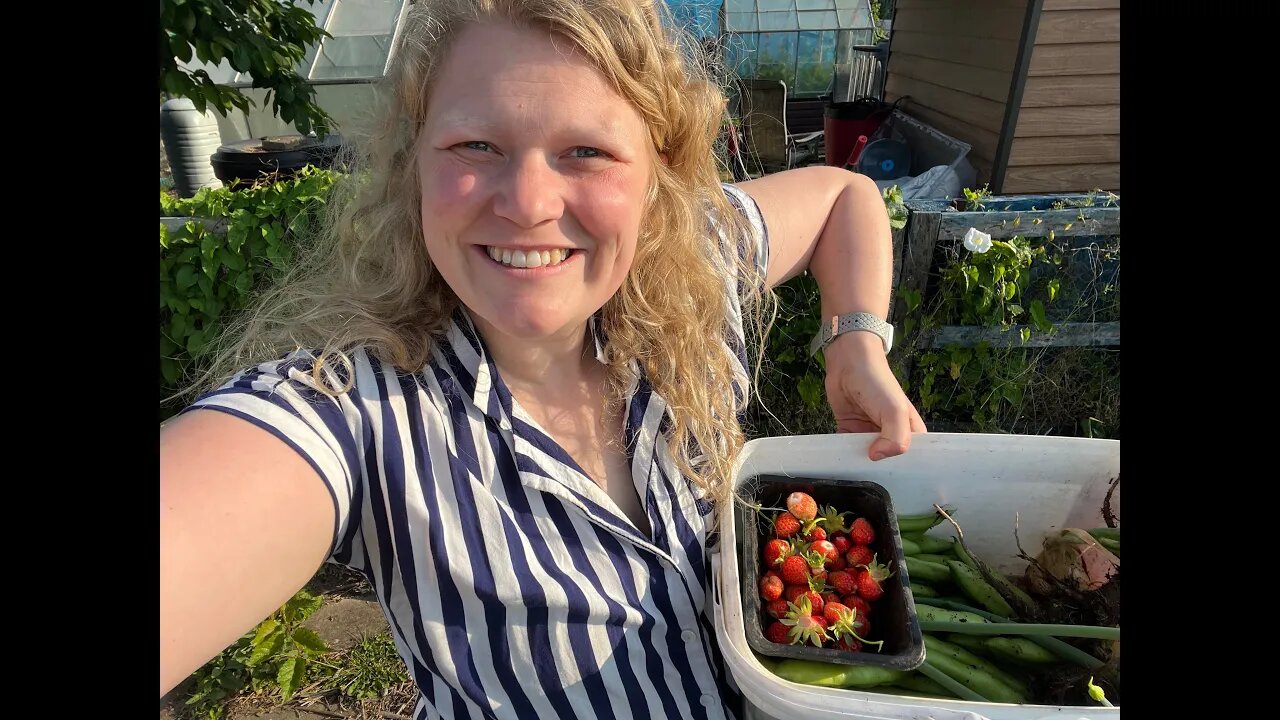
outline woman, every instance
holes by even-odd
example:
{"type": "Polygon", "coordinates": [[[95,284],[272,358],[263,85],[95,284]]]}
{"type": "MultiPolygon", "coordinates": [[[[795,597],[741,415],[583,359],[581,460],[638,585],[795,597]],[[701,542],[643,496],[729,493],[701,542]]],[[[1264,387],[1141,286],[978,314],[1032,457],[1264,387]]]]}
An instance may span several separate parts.
{"type": "MultiPolygon", "coordinates": [[[[809,268],[820,283],[823,317],[887,314],[891,265],[888,219],[873,183],[836,168],[803,169],[721,187],[711,150],[724,99],[683,58],[658,18],[662,3],[604,0],[425,0],[412,5],[385,84],[389,101],[369,149],[368,170],[320,250],[288,283],[268,294],[222,355],[219,369],[250,367],[196,403],[161,432],[161,695],[292,596],[327,559],[367,575],[391,624],[398,648],[422,694],[413,717],[726,717],[737,703],[706,614],[707,543],[715,508],[729,502],[733,460],[744,442],[737,420],[749,387],[745,329],[759,328],[760,293],[809,268]]],[[[887,367],[886,342],[874,332],[848,331],[826,345],[827,391],[841,430],[880,432],[868,451],[873,460],[902,453],[924,426],[887,367]]]]}

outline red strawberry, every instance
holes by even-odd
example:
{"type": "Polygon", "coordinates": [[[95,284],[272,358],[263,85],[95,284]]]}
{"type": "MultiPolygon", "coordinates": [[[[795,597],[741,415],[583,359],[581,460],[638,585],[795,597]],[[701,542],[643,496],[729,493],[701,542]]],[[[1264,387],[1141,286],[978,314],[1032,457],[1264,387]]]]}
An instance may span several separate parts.
{"type": "Polygon", "coordinates": [[[805,585],[787,585],[784,589],[783,598],[789,602],[793,603],[812,590],[806,583],[805,585]]]}
{"type": "Polygon", "coordinates": [[[825,601],[822,596],[823,595],[811,590],[806,593],[802,596],[808,598],[813,615],[822,615],[825,605],[825,601]]]}
{"type": "Polygon", "coordinates": [[[811,563],[806,557],[799,555],[791,555],[783,561],[781,569],[781,576],[786,585],[806,585],[809,579],[811,563]]]}
{"type": "Polygon", "coordinates": [[[846,570],[848,567],[847,561],[843,554],[838,553],[836,558],[828,563],[828,569],[833,571],[842,570],[846,570]]]}
{"type": "Polygon", "coordinates": [[[782,580],[776,577],[765,576],[761,579],[759,584],[761,597],[767,601],[774,601],[781,598],[784,588],[784,584],[782,580]]]}
{"type": "Polygon", "coordinates": [[[801,532],[802,527],[800,521],[793,515],[788,512],[782,512],[774,519],[774,525],[775,537],[783,539],[790,538],[801,532]]]}
{"type": "Polygon", "coordinates": [[[822,594],[822,597],[824,601],[824,606],[833,603],[840,603],[841,597],[838,593],[829,591],[822,594]]]}
{"type": "Polygon", "coordinates": [[[809,544],[809,551],[819,553],[824,557],[823,568],[828,567],[832,561],[839,557],[834,545],[826,540],[819,540],[809,544]]]}
{"type": "Polygon", "coordinates": [[[833,505],[824,507],[822,514],[817,519],[829,534],[844,533],[846,529],[844,520],[844,516],[853,514],[849,512],[837,512],[833,505]]]}
{"type": "Polygon", "coordinates": [[[873,556],[873,561],[868,565],[867,570],[857,577],[858,595],[871,602],[880,598],[883,593],[881,583],[893,574],[886,565],[878,563],[873,556]]]}
{"type": "Polygon", "coordinates": [[[833,647],[838,650],[842,650],[850,652],[860,652],[862,648],[862,644],[858,640],[850,638],[846,636],[837,640],[833,647]]]}
{"type": "Polygon", "coordinates": [[[870,523],[864,518],[857,518],[854,521],[850,530],[850,538],[854,544],[863,545],[869,545],[875,540],[875,533],[870,523]]]}
{"type": "Polygon", "coordinates": [[[839,621],[844,613],[850,613],[851,611],[849,607],[837,602],[826,604],[823,611],[824,617],[829,623],[835,623],[839,621]]]}
{"type": "Polygon", "coordinates": [[[825,630],[829,630],[830,623],[826,619],[825,617],[821,615],[815,614],[813,617],[814,621],[819,625],[825,630]]]}
{"type": "Polygon", "coordinates": [[[801,492],[793,492],[787,498],[786,503],[788,511],[794,516],[801,521],[811,521],[815,519],[817,515],[817,505],[813,498],[808,494],[801,492]]]}
{"type": "Polygon", "coordinates": [[[810,601],[807,596],[801,596],[798,601],[790,605],[787,617],[779,621],[789,628],[788,636],[792,644],[804,644],[810,641],[815,647],[820,647],[828,638],[822,619],[813,615],[810,601]]]}
{"type": "Polygon", "coordinates": [[[828,576],[827,581],[834,589],[838,593],[842,596],[856,594],[856,582],[852,573],[845,571],[831,571],[828,576]]]}
{"type": "Polygon", "coordinates": [[[857,612],[859,616],[865,616],[869,615],[871,608],[870,604],[864,599],[856,595],[850,594],[843,598],[842,603],[857,612]]]}
{"type": "Polygon", "coordinates": [[[866,643],[871,642],[867,639],[870,629],[868,620],[857,613],[857,611],[842,605],[838,605],[825,611],[825,618],[827,619],[831,636],[836,639],[848,639],[866,643]]]}
{"type": "Polygon", "coordinates": [[[847,535],[842,534],[836,535],[829,535],[828,539],[842,556],[853,546],[847,535]]]}
{"type": "Polygon", "coordinates": [[[806,542],[824,541],[828,539],[826,531],[821,526],[815,526],[803,537],[806,542]]]}
{"type": "Polygon", "coordinates": [[[874,558],[874,554],[870,548],[864,545],[855,545],[844,555],[849,567],[864,566],[869,565],[874,558]]]}
{"type": "Polygon", "coordinates": [[[780,619],[785,616],[788,610],[788,601],[784,599],[776,599],[766,604],[766,613],[775,619],[780,619]]]}
{"type": "Polygon", "coordinates": [[[790,628],[780,621],[774,621],[768,628],[765,633],[767,638],[771,641],[778,644],[792,644],[789,635],[790,628]]]}
{"type": "Polygon", "coordinates": [[[791,545],[786,539],[772,539],[765,544],[763,552],[764,564],[768,569],[780,564],[784,558],[791,554],[791,545]]]}
{"type": "Polygon", "coordinates": [[[765,572],[765,577],[775,577],[781,579],[780,573],[775,569],[771,569],[765,572]]]}

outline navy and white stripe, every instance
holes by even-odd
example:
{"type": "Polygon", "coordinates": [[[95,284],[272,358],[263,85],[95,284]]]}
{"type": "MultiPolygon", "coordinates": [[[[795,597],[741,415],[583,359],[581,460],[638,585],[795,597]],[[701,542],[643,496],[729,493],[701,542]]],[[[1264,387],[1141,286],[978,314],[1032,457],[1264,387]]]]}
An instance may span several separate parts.
{"type": "MultiPolygon", "coordinates": [[[[389,620],[399,651],[422,693],[414,718],[722,718],[735,716],[739,700],[725,673],[706,606],[709,577],[706,524],[711,508],[676,468],[661,430],[666,404],[639,372],[626,408],[626,435],[633,478],[654,534],[647,538],[512,397],[467,314],[461,310],[425,368],[414,374],[401,373],[361,350],[351,353],[354,387],[336,398],[319,393],[305,370],[310,356],[301,351],[246,372],[192,406],[230,412],[273,432],[305,457],[329,487],[337,512],[331,560],[367,575],[389,620]]],[[[726,344],[740,362],[737,392],[746,393],[746,364],[736,272],[726,272],[727,308],[733,330],[726,344]]],[[[762,218],[754,201],[739,189],[724,186],[734,206],[750,221],[758,273],[766,267],[768,247],[762,218]]],[[[714,222],[710,252],[739,253],[745,244],[724,237],[714,222]]],[[[599,359],[605,339],[592,321],[599,359]]]]}

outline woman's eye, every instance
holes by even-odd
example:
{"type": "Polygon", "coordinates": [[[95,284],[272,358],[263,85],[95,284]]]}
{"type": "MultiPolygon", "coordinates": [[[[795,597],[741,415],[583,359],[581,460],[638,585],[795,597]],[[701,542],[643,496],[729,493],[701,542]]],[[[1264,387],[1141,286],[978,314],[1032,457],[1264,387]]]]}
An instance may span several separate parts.
{"type": "Polygon", "coordinates": [[[587,158],[604,157],[607,155],[604,152],[598,149],[590,147],[581,146],[573,149],[572,153],[575,158],[587,158]]]}
{"type": "Polygon", "coordinates": [[[485,152],[489,152],[493,149],[488,143],[481,141],[470,141],[461,144],[464,148],[485,152]]]}

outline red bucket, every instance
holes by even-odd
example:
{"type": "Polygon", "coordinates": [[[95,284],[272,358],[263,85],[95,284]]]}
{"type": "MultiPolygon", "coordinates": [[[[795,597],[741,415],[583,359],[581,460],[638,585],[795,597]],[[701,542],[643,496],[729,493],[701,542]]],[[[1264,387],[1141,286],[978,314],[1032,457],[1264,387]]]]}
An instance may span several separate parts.
{"type": "Polygon", "coordinates": [[[827,165],[837,167],[845,165],[860,135],[871,137],[888,116],[889,108],[879,101],[871,98],[864,98],[858,101],[842,103],[831,103],[826,106],[824,113],[824,140],[827,165]]]}

